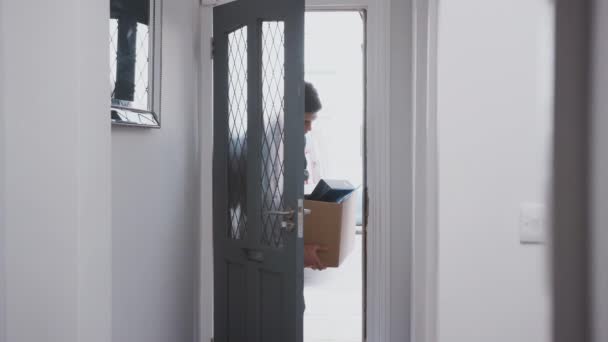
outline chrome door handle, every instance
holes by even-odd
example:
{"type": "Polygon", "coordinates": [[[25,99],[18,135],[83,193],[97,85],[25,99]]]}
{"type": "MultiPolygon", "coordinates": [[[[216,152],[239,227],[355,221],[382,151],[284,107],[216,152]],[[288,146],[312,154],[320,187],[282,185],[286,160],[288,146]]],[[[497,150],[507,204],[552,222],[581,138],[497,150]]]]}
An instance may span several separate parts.
{"type": "Polygon", "coordinates": [[[290,217],[294,215],[294,211],[292,210],[289,210],[285,211],[267,211],[266,214],[269,215],[284,216],[288,216],[290,217]]]}
{"type": "MultiPolygon", "coordinates": [[[[285,220],[281,222],[281,228],[286,230],[286,231],[290,232],[294,230],[296,226],[294,221],[296,212],[293,210],[277,210],[273,211],[267,211],[265,215],[279,216],[283,216],[285,220]]],[[[304,209],[300,208],[300,213],[307,215],[311,214],[312,211],[309,209],[304,209]]]]}

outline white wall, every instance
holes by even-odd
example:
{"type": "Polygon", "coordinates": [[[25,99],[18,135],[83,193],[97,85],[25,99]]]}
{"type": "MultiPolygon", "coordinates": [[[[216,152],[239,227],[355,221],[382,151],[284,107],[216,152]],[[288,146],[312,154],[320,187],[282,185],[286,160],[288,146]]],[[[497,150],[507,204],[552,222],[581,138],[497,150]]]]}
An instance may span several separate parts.
{"type": "Polygon", "coordinates": [[[547,204],[547,192],[549,184],[550,149],[552,120],[552,42],[553,2],[549,0],[447,0],[440,2],[438,49],[439,248],[439,342],[542,342],[550,339],[550,307],[546,247],[519,244],[519,207],[522,202],[539,202],[547,204]]]}
{"type": "Polygon", "coordinates": [[[113,342],[182,342],[194,340],[197,305],[198,259],[198,190],[199,158],[197,152],[197,109],[196,100],[198,43],[195,39],[197,31],[198,1],[192,0],[164,1],[163,32],[163,86],[162,91],[161,130],[112,127],[113,283],[113,342]]]}
{"type": "Polygon", "coordinates": [[[164,29],[164,80],[162,118],[163,127],[159,130],[111,128],[108,110],[108,2],[99,0],[20,1],[2,0],[0,4],[0,127],[1,131],[0,272],[0,342],[62,341],[194,341],[196,319],[198,167],[195,100],[196,72],[195,26],[197,1],[185,0],[165,2],[164,29]]]}
{"type": "Polygon", "coordinates": [[[199,136],[198,143],[199,147],[200,183],[200,209],[199,216],[200,220],[199,253],[199,300],[198,325],[199,341],[208,342],[213,336],[213,238],[212,201],[213,193],[212,178],[213,160],[212,156],[213,148],[213,125],[209,124],[213,119],[213,86],[212,82],[213,70],[213,64],[211,59],[205,59],[204,56],[211,56],[211,44],[206,44],[211,38],[213,30],[213,7],[203,6],[199,12],[199,45],[198,49],[202,58],[200,64],[198,101],[199,109],[199,136]]]}
{"type": "Polygon", "coordinates": [[[0,110],[2,124],[2,176],[0,188],[2,192],[0,247],[2,308],[0,340],[7,342],[53,341],[60,342],[93,341],[110,341],[111,323],[110,158],[110,123],[108,117],[108,99],[107,22],[109,15],[107,1],[97,0],[82,1],[77,0],[37,1],[1,0],[0,5],[0,43],[1,47],[0,110]]]}
{"type": "MultiPolygon", "coordinates": [[[[0,138],[0,341],[6,341],[6,317],[7,313],[6,306],[6,298],[5,287],[7,273],[5,272],[6,264],[5,254],[3,252],[6,248],[5,232],[6,228],[6,223],[5,188],[5,167],[6,163],[5,152],[4,126],[5,116],[4,104],[5,100],[4,89],[4,82],[0,81],[0,131],[2,134],[0,138]]],[[[0,42],[0,73],[2,75],[6,67],[4,63],[4,44],[0,42]]],[[[0,37],[4,37],[4,26],[0,24],[0,37]]],[[[0,2],[0,18],[3,18],[4,8],[0,2]]]]}

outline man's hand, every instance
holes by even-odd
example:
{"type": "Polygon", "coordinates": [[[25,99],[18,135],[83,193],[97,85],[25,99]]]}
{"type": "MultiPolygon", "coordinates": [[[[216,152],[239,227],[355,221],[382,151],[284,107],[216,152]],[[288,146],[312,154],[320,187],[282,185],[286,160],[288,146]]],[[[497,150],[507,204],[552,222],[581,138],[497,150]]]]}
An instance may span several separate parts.
{"type": "Polygon", "coordinates": [[[326,251],[327,249],[318,245],[314,244],[304,244],[304,267],[311,268],[314,270],[322,270],[326,268],[322,263],[318,255],[318,251],[326,251]]]}

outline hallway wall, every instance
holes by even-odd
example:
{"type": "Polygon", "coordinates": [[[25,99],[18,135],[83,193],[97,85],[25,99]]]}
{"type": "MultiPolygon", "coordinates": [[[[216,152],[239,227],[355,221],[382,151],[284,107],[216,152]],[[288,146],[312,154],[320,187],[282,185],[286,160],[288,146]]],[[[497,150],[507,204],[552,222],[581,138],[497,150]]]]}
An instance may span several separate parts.
{"type": "Polygon", "coordinates": [[[43,1],[1,0],[0,5],[0,119],[1,176],[0,187],[0,342],[46,341],[50,342],[111,341],[111,272],[110,123],[108,109],[108,28],[109,8],[107,0],[69,0],[43,1]]]}
{"type": "Polygon", "coordinates": [[[553,2],[549,0],[446,0],[440,2],[438,72],[439,202],[439,342],[541,342],[550,340],[550,295],[547,253],[545,245],[521,245],[519,239],[519,206],[526,202],[547,203],[549,184],[552,113],[553,25],[553,2]]]}
{"type": "Polygon", "coordinates": [[[0,342],[69,342],[86,341],[115,342],[194,341],[197,306],[198,256],[198,178],[196,82],[197,48],[195,20],[198,13],[198,0],[165,1],[164,29],[162,129],[111,128],[108,107],[108,28],[109,8],[107,0],[71,0],[41,1],[1,0],[0,5],[0,228],[0,342]]]}
{"type": "Polygon", "coordinates": [[[190,342],[195,340],[198,270],[198,180],[199,160],[197,142],[196,68],[199,43],[195,42],[198,11],[198,0],[164,1],[163,34],[163,74],[161,120],[162,128],[148,129],[112,127],[112,164],[113,302],[113,342],[190,342]]]}

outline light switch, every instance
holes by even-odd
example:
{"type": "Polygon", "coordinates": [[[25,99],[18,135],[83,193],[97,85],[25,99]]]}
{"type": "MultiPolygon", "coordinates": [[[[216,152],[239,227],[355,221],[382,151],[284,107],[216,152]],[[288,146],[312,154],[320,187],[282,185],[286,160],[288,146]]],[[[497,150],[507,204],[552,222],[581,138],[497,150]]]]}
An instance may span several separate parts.
{"type": "Polygon", "coordinates": [[[538,203],[522,203],[520,210],[520,242],[523,244],[542,244],[546,242],[547,222],[547,214],[545,205],[538,203]]]}

